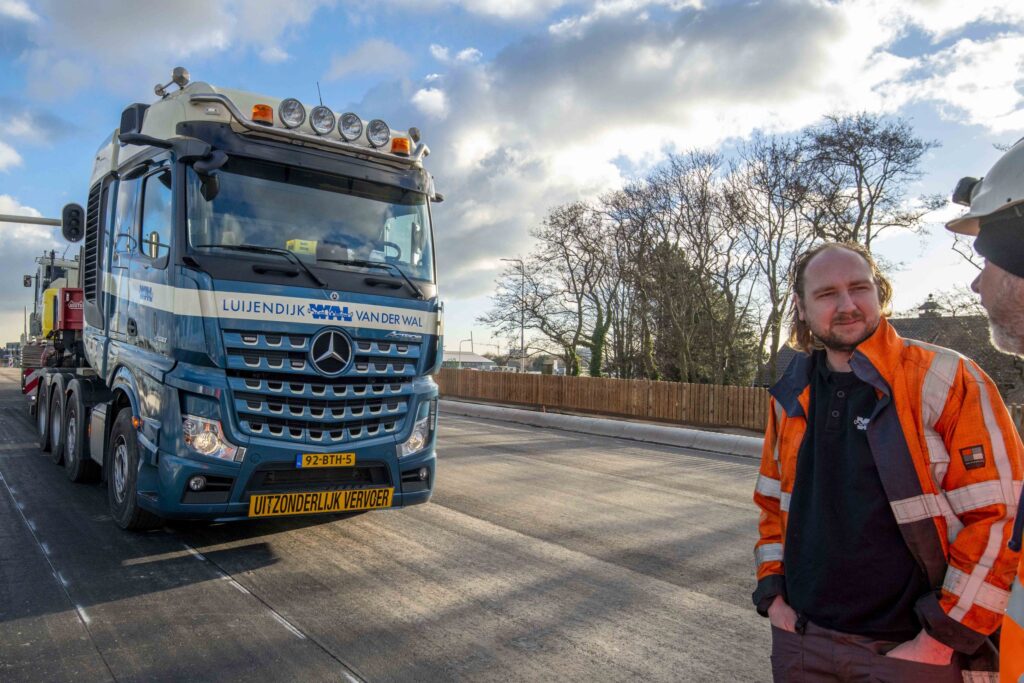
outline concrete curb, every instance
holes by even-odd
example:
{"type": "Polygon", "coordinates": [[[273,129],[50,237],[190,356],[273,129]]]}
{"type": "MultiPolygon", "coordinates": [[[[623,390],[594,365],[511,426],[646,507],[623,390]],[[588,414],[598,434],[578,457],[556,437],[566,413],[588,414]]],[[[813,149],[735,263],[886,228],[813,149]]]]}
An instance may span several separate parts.
{"type": "Polygon", "coordinates": [[[612,437],[703,451],[760,459],[762,446],[762,438],[725,434],[694,429],[612,419],[548,413],[502,406],[450,400],[440,400],[440,406],[443,413],[482,418],[581,433],[612,437]]]}

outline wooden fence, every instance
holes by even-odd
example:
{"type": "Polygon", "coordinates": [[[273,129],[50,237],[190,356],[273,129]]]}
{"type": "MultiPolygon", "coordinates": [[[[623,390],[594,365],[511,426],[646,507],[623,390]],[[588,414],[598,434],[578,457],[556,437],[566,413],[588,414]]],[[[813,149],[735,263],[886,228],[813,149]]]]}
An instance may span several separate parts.
{"type": "MultiPolygon", "coordinates": [[[[459,398],[566,411],[611,415],[697,426],[740,428],[761,431],[765,429],[769,400],[767,389],[760,388],[691,384],[642,380],[539,375],[443,368],[435,375],[442,397],[459,398]]],[[[1019,432],[1024,433],[1024,404],[1007,406],[1019,432]]]]}
{"type": "Polygon", "coordinates": [[[699,426],[743,428],[760,431],[764,429],[769,403],[767,390],[760,388],[722,386],[639,380],[541,375],[442,368],[435,377],[442,397],[459,398],[576,412],[602,414],[699,426]]]}

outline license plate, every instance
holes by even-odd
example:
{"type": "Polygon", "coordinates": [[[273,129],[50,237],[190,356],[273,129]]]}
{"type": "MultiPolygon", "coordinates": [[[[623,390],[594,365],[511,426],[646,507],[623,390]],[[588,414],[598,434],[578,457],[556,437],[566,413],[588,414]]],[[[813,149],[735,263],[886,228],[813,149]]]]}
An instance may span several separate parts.
{"type": "Polygon", "coordinates": [[[312,514],[386,508],[391,506],[394,488],[381,488],[357,490],[278,494],[263,494],[251,496],[248,517],[254,517],[312,514]]]}
{"type": "Polygon", "coordinates": [[[352,452],[346,453],[312,453],[300,454],[296,456],[296,468],[302,468],[329,467],[353,467],[356,463],[356,455],[352,452]]]}

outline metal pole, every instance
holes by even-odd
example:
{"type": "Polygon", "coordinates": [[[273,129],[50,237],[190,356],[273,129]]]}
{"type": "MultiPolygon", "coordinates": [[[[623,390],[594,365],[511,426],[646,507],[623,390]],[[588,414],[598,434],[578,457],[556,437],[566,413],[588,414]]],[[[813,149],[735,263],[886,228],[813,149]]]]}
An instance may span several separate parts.
{"type": "Polygon", "coordinates": [[[39,217],[4,214],[0,214],[0,222],[17,223],[50,226],[61,227],[63,222],[59,219],[55,219],[39,217]]]}

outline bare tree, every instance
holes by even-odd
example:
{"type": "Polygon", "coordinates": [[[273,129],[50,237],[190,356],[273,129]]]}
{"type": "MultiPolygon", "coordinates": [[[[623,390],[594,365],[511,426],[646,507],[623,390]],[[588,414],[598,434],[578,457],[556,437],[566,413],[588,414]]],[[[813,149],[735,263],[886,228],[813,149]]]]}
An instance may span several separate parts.
{"type": "Polygon", "coordinates": [[[525,319],[524,326],[538,333],[557,348],[559,355],[565,360],[568,374],[580,375],[580,348],[598,351],[598,369],[600,365],[600,355],[609,326],[607,304],[600,295],[599,284],[608,267],[602,234],[601,216],[584,203],[574,203],[555,208],[531,234],[537,240],[535,249],[524,262],[522,274],[518,267],[507,269],[499,278],[493,308],[479,320],[506,333],[520,324],[520,315],[525,319]]]}
{"type": "Polygon", "coordinates": [[[748,325],[751,308],[749,280],[755,266],[750,252],[740,248],[744,238],[740,204],[726,190],[721,177],[723,163],[720,154],[697,150],[673,156],[648,180],[664,219],[655,223],[661,230],[660,241],[668,249],[655,262],[672,272],[661,273],[664,284],[674,276],[679,284],[685,283],[685,290],[676,293],[691,298],[690,302],[678,300],[665,308],[669,334],[676,348],[681,374],[692,379],[700,377],[719,385],[735,381],[738,367],[728,361],[738,357],[734,350],[745,343],[743,331],[748,325]]]}
{"type": "Polygon", "coordinates": [[[819,196],[812,189],[806,146],[802,140],[757,135],[740,151],[740,162],[734,168],[730,178],[732,192],[746,228],[745,237],[746,247],[753,257],[759,271],[759,287],[762,303],[761,348],[765,349],[768,355],[766,367],[771,378],[777,375],[777,354],[781,345],[785,315],[792,297],[790,270],[794,259],[814,243],[823,212],[819,196]]]}
{"type": "Polygon", "coordinates": [[[809,131],[806,136],[815,185],[828,219],[818,225],[819,236],[832,240],[859,242],[869,249],[879,233],[891,228],[919,231],[923,228],[922,218],[927,214],[945,205],[945,198],[937,195],[922,195],[913,207],[906,202],[907,184],[921,177],[920,164],[925,155],[940,143],[916,138],[909,123],[902,119],[887,119],[876,114],[862,113],[846,116],[828,115],[824,124],[809,131]]]}

